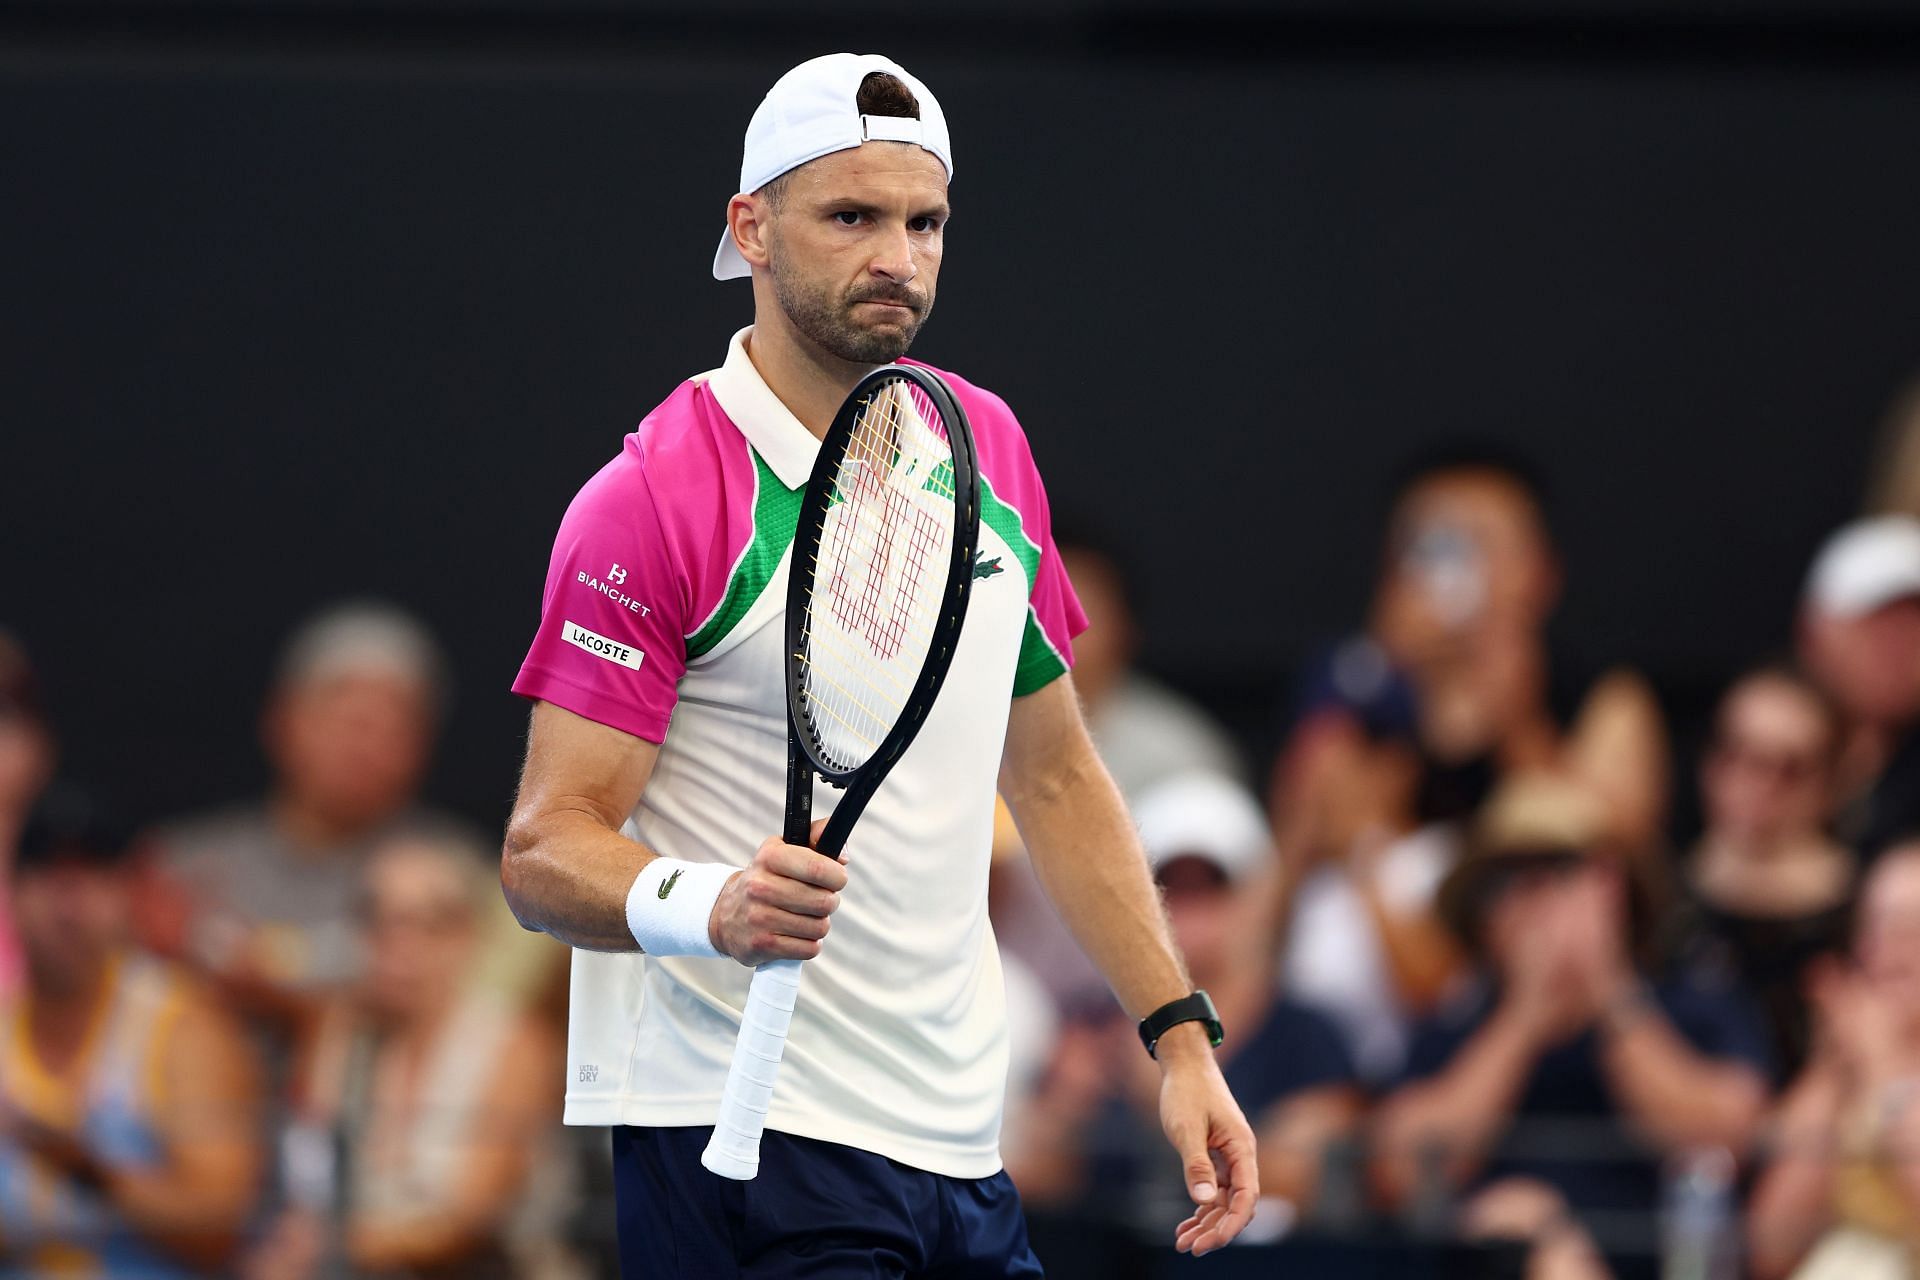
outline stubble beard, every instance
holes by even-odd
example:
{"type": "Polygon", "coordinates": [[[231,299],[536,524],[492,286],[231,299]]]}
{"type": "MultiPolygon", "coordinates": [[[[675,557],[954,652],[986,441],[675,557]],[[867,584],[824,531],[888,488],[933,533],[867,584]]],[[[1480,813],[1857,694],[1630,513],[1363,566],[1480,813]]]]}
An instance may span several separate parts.
{"type": "Polygon", "coordinates": [[[812,286],[775,263],[771,272],[777,298],[788,319],[805,338],[837,358],[852,364],[879,365],[894,362],[907,352],[931,311],[931,299],[916,289],[896,287],[868,287],[844,297],[834,297],[826,286],[812,286]],[[872,328],[860,325],[853,317],[852,308],[861,301],[898,301],[910,306],[912,319],[907,325],[872,328]]]}

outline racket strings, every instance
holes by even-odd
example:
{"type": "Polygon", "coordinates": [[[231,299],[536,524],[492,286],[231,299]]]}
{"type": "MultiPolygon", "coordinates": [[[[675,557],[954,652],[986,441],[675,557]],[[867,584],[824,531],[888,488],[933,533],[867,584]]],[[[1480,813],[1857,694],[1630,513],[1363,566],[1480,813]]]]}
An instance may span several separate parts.
{"type": "Polygon", "coordinates": [[[904,379],[878,388],[860,411],[838,467],[818,542],[807,550],[815,564],[815,590],[801,633],[804,641],[801,672],[804,703],[822,754],[837,766],[851,769],[871,758],[897,722],[925,665],[943,600],[947,551],[956,521],[953,459],[943,420],[919,386],[904,379]]]}

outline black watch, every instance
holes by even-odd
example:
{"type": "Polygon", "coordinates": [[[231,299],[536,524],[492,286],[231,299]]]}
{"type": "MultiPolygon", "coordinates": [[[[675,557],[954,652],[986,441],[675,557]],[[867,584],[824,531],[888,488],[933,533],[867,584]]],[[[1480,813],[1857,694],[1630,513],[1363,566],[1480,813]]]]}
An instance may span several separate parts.
{"type": "Polygon", "coordinates": [[[1204,990],[1197,990],[1191,994],[1167,1003],[1140,1021],[1137,1029],[1148,1054],[1157,1058],[1156,1047],[1159,1040],[1169,1029],[1182,1023],[1196,1021],[1204,1024],[1212,1046],[1217,1047],[1224,1041],[1224,1030],[1212,1001],[1204,990]]]}

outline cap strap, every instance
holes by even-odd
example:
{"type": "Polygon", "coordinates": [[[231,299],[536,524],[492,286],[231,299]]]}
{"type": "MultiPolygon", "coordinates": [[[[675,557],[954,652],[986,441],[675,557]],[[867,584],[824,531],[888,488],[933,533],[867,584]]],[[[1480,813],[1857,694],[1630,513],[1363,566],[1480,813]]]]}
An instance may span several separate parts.
{"type": "Polygon", "coordinates": [[[861,114],[863,141],[881,140],[905,142],[924,146],[923,122],[919,119],[906,117],[876,116],[861,114]]]}

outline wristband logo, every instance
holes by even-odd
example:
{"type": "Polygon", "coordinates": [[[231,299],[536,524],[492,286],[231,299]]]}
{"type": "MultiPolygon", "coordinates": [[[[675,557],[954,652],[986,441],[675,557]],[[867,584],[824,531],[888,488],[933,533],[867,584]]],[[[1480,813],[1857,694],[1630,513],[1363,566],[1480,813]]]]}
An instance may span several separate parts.
{"type": "Polygon", "coordinates": [[[982,552],[977,558],[973,566],[972,576],[976,581],[1000,574],[1004,571],[1001,562],[1001,557],[997,556],[988,559],[986,553],[982,552]]]}
{"type": "Polygon", "coordinates": [[[657,897],[663,900],[667,898],[684,869],[676,869],[662,882],[657,892],[657,897]]]}

